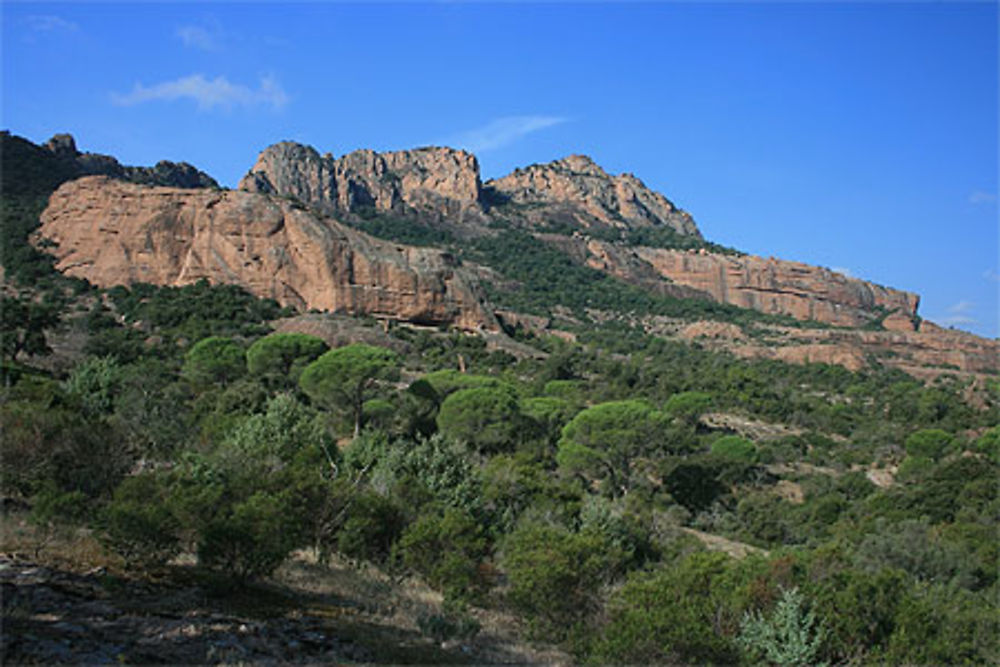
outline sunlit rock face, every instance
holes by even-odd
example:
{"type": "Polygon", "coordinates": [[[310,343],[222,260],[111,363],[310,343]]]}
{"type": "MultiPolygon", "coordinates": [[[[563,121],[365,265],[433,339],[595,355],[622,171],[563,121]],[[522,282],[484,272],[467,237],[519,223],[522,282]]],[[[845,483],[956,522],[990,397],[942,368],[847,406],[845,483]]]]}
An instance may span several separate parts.
{"type": "Polygon", "coordinates": [[[203,278],[212,282],[238,284],[255,294],[299,307],[355,314],[372,314],[425,323],[445,323],[468,329],[496,329],[496,321],[476,287],[450,255],[437,249],[411,247],[377,240],[292,202],[254,193],[142,186],[102,177],[86,177],[64,184],[55,192],[42,216],[40,236],[56,243],[52,251],[62,272],[105,286],[143,282],[162,285],[186,285],[203,278]]]}

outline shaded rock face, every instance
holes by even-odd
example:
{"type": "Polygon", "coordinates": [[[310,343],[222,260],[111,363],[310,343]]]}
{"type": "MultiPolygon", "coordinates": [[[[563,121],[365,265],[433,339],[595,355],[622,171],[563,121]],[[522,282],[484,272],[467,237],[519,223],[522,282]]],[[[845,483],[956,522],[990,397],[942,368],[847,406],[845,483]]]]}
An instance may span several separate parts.
{"type": "Polygon", "coordinates": [[[481,215],[479,168],[476,157],[464,151],[434,147],[405,151],[379,153],[369,150],[358,150],[337,159],[328,154],[322,156],[313,148],[292,142],[282,142],[269,147],[262,152],[253,168],[240,182],[239,189],[247,192],[270,193],[291,197],[329,213],[398,213],[417,212],[435,217],[461,217],[466,214],[481,215]]]}
{"type": "Polygon", "coordinates": [[[218,188],[218,183],[211,177],[186,162],[177,163],[166,161],[160,161],[153,167],[143,167],[123,166],[114,157],[92,153],[80,153],[77,149],[74,137],[69,134],[57,134],[42,146],[74,172],[76,176],[95,175],[103,175],[136,183],[184,188],[218,188]]]}
{"type": "Polygon", "coordinates": [[[485,186],[493,199],[514,205],[520,214],[539,226],[554,221],[585,228],[599,227],[624,229],[629,228],[665,226],[681,234],[702,238],[690,214],[676,208],[665,196],[649,189],[632,174],[610,175],[586,156],[574,155],[547,164],[518,169],[504,177],[486,182],[485,186]]]}
{"type": "Polygon", "coordinates": [[[53,194],[41,220],[40,236],[56,241],[57,268],[69,275],[83,277],[100,286],[145,282],[161,285],[185,285],[206,277],[210,282],[239,284],[258,296],[273,298],[283,304],[351,314],[371,314],[430,324],[448,323],[466,329],[495,329],[499,326],[476,288],[451,256],[438,250],[412,247],[380,241],[304,209],[301,205],[251,193],[142,186],[100,177],[86,177],[64,184],[53,194]]]}

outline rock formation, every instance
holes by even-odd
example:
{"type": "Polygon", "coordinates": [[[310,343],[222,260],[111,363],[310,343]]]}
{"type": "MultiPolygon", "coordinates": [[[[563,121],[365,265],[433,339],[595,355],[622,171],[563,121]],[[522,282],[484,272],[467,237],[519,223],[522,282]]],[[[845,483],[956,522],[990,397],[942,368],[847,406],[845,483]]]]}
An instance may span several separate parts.
{"type": "Polygon", "coordinates": [[[686,325],[676,330],[679,336],[718,349],[724,349],[742,357],[775,359],[793,363],[822,363],[838,365],[856,371],[868,366],[874,360],[883,365],[897,368],[924,380],[944,374],[958,372],[965,374],[994,376],[1000,372],[1000,341],[987,339],[965,332],[945,329],[925,320],[916,331],[798,328],[767,326],[762,329],[764,335],[754,339],[748,338],[738,327],[705,322],[686,325]]]}
{"type": "Polygon", "coordinates": [[[337,158],[321,155],[313,148],[292,142],[282,142],[266,148],[248,174],[240,181],[239,189],[250,192],[269,193],[292,197],[326,212],[341,215],[366,212],[408,214],[480,225],[490,217],[537,229],[549,229],[554,223],[566,228],[627,228],[665,226],[676,232],[700,238],[700,234],[691,217],[630,174],[609,175],[588,157],[575,155],[544,165],[536,165],[482,185],[476,157],[464,151],[437,147],[382,153],[362,149],[337,158]]]}
{"type": "Polygon", "coordinates": [[[353,314],[372,314],[429,324],[446,323],[467,329],[497,329],[496,319],[455,259],[440,250],[409,247],[377,240],[305,209],[301,204],[245,192],[201,190],[142,186],[100,177],[86,177],[64,184],[52,196],[43,217],[39,235],[56,242],[57,267],[67,274],[85,278],[101,286],[146,282],[161,285],[184,285],[206,278],[212,282],[237,283],[255,294],[297,306],[353,314]]]}
{"type": "Polygon", "coordinates": [[[184,188],[218,188],[217,182],[209,176],[186,162],[176,163],[168,161],[160,161],[153,167],[122,166],[114,157],[92,153],[79,153],[73,136],[69,134],[56,134],[42,146],[67,167],[77,176],[94,175],[103,175],[136,183],[184,188]]]}
{"type": "Polygon", "coordinates": [[[706,292],[716,301],[773,314],[788,315],[800,320],[811,320],[839,326],[859,327],[892,313],[896,314],[894,326],[907,326],[912,332],[919,302],[918,295],[885,287],[843,275],[825,268],[789,261],[753,256],[736,256],[699,252],[637,247],[634,252],[660,275],[676,283],[706,292]]]}
{"type": "Polygon", "coordinates": [[[328,154],[322,156],[313,148],[292,142],[281,142],[264,150],[251,170],[240,182],[239,189],[249,192],[271,193],[292,197],[331,214],[368,213],[417,213],[434,217],[462,218],[466,213],[481,215],[479,168],[476,158],[466,151],[432,147],[406,151],[379,153],[369,150],[358,150],[337,159],[328,154]]]}
{"type": "Polygon", "coordinates": [[[605,227],[623,229],[664,226],[680,234],[702,238],[690,214],[678,209],[663,195],[648,188],[632,174],[610,175],[586,156],[573,155],[560,160],[516,170],[507,176],[487,182],[485,186],[491,193],[492,198],[514,205],[519,215],[527,219],[534,226],[543,228],[555,223],[581,228],[605,227]]]}
{"type": "MultiPolygon", "coordinates": [[[[677,298],[701,298],[842,328],[787,327],[760,323],[761,336],[727,323],[687,323],[647,326],[653,333],[690,339],[743,356],[838,364],[858,370],[875,359],[923,378],[951,372],[994,375],[1000,371],[1000,346],[996,341],[919,322],[917,295],[841,275],[825,268],[769,258],[637,246],[599,240],[588,230],[660,226],[701,239],[691,217],[629,175],[610,176],[586,157],[577,156],[520,170],[482,186],[475,156],[442,147],[385,153],[357,151],[336,159],[299,144],[285,142],[266,149],[235,192],[196,186],[215,183],[189,165],[164,163],[150,169],[123,167],[110,157],[78,152],[71,136],[58,134],[42,148],[4,133],[5,161],[17,152],[15,166],[40,156],[47,167],[58,167],[59,181],[81,173],[100,173],[63,184],[52,196],[39,235],[54,241],[58,269],[103,286],[138,282],[180,286],[201,279],[240,284],[251,292],[299,307],[493,331],[500,325],[477,285],[481,282],[503,283],[504,277],[487,267],[463,266],[446,252],[376,240],[334,219],[381,212],[408,216],[415,221],[464,225],[471,235],[490,234],[489,222],[512,222],[585,264],[643,288],[677,298]],[[124,180],[152,183],[169,182],[190,188],[141,186],[124,180]]],[[[503,321],[552,333],[551,326],[508,311],[503,321]]]]}

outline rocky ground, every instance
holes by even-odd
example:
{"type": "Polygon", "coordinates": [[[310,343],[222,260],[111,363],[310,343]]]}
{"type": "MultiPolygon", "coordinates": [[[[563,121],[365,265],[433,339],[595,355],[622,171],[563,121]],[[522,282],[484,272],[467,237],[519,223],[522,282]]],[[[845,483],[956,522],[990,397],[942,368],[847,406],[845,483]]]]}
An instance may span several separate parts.
{"type": "Polygon", "coordinates": [[[339,636],[331,629],[329,619],[309,616],[261,619],[248,614],[225,613],[212,608],[198,587],[142,583],[115,578],[99,570],[82,574],[53,569],[29,561],[0,557],[0,584],[3,590],[3,664],[42,664],[65,663],[87,664],[146,663],[157,664],[331,662],[371,662],[376,656],[355,641],[339,636]]]}
{"type": "MultiPolygon", "coordinates": [[[[6,538],[0,558],[0,586],[2,590],[2,629],[0,633],[0,664],[264,664],[557,664],[570,662],[559,652],[518,642],[506,618],[479,610],[469,610],[483,628],[475,637],[443,641],[424,635],[417,620],[440,610],[440,597],[419,583],[391,586],[382,574],[341,564],[319,565],[300,554],[268,581],[240,589],[191,565],[178,564],[154,579],[136,577],[123,572],[113,565],[84,568],[101,559],[82,555],[73,563],[66,562],[66,538],[61,546],[36,543],[34,552],[6,538]]],[[[80,556],[80,546],[88,540],[74,535],[72,549],[80,556]]]]}

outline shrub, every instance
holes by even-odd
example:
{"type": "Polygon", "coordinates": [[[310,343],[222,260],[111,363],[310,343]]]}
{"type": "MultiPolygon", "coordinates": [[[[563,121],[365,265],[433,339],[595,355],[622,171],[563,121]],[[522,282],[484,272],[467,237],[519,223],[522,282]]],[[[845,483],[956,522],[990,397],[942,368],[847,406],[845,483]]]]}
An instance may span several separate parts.
{"type": "Polygon", "coordinates": [[[624,556],[621,551],[602,537],[593,533],[574,533],[562,527],[525,521],[509,535],[503,547],[502,566],[511,583],[507,597],[511,605],[528,619],[533,634],[559,640],[565,638],[576,624],[581,623],[599,609],[601,588],[620,574],[624,556]]]}
{"type": "Polygon", "coordinates": [[[370,491],[361,491],[351,500],[348,510],[348,517],[338,532],[336,539],[338,551],[347,557],[379,563],[385,563],[391,553],[393,545],[405,526],[402,512],[389,499],[370,491]]]}
{"type": "Polygon", "coordinates": [[[815,613],[804,608],[804,597],[796,587],[784,591],[772,615],[766,619],[759,611],[747,612],[742,621],[738,642],[751,658],[757,660],[764,657],[769,663],[783,667],[787,666],[804,667],[819,664],[817,658],[827,634],[823,621],[818,622],[815,613]]]}
{"type": "Polygon", "coordinates": [[[698,553],[666,567],[650,572],[635,572],[611,598],[606,608],[607,622],[592,642],[590,659],[598,663],[645,664],[737,664],[739,655],[731,640],[718,629],[729,610],[728,596],[733,595],[725,578],[731,561],[722,553],[698,553]]]}
{"type": "Polygon", "coordinates": [[[442,514],[433,514],[422,517],[406,529],[396,546],[395,554],[405,566],[419,573],[434,587],[443,591],[448,599],[457,600],[474,599],[485,587],[485,582],[480,575],[480,565],[487,552],[487,543],[481,526],[469,513],[453,508],[446,508],[442,514]]]}
{"type": "Polygon", "coordinates": [[[253,494],[244,501],[236,503],[227,511],[211,519],[201,534],[198,549],[199,560],[202,564],[232,575],[239,581],[243,581],[269,575],[284,561],[295,545],[287,525],[290,510],[288,500],[282,496],[262,491],[253,494]]]}
{"type": "Polygon", "coordinates": [[[716,439],[712,444],[710,449],[712,454],[724,460],[750,464],[756,462],[757,458],[757,449],[754,443],[741,437],[733,435],[727,435],[716,439]]]}
{"type": "Polygon", "coordinates": [[[125,478],[115,491],[112,501],[104,510],[101,516],[102,542],[125,560],[128,565],[146,569],[163,565],[181,550],[178,535],[180,526],[167,505],[167,495],[159,477],[152,474],[143,474],[125,478]]]}

